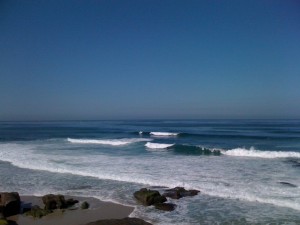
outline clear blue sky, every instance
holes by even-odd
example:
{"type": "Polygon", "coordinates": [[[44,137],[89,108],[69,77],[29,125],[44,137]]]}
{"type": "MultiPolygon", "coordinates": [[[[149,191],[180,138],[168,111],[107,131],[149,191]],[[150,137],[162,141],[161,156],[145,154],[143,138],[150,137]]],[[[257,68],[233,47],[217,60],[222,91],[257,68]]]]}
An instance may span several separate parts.
{"type": "Polygon", "coordinates": [[[288,0],[219,1],[135,0],[110,0],[76,1],[56,0],[16,1],[0,0],[0,120],[129,119],[150,119],[167,118],[172,119],[239,118],[300,118],[300,2],[288,0]]]}

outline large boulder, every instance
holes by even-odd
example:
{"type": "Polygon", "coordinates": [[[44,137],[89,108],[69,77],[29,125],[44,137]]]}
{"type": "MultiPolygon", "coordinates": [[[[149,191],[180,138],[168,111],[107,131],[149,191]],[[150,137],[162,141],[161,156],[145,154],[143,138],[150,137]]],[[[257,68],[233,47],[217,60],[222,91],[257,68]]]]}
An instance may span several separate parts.
{"type": "Polygon", "coordinates": [[[135,218],[125,218],[121,219],[111,219],[101,220],[94,222],[89,223],[85,225],[152,225],[152,224],[145,221],[141,219],[135,218]]]}
{"type": "Polygon", "coordinates": [[[166,197],[162,196],[161,195],[158,191],[154,190],[150,190],[145,188],[143,188],[134,193],[134,197],[142,203],[142,204],[147,206],[159,203],[162,203],[167,201],[166,197]]]}
{"type": "Polygon", "coordinates": [[[187,190],[182,187],[174,187],[176,188],[166,190],[164,194],[163,195],[163,196],[168,197],[174,199],[178,199],[184,197],[190,196],[194,196],[198,194],[201,191],[197,190],[187,190]]]}
{"type": "Polygon", "coordinates": [[[17,214],[20,212],[20,203],[21,203],[19,194],[17,192],[13,192],[9,193],[7,192],[4,192],[0,193],[0,213],[1,213],[6,217],[17,214]]]}

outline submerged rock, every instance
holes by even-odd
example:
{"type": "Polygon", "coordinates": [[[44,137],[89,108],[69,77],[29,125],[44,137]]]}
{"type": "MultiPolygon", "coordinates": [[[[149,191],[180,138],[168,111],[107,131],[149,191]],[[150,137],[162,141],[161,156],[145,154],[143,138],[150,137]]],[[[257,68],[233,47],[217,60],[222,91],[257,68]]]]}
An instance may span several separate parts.
{"type": "Polygon", "coordinates": [[[287,182],[279,182],[280,184],[290,187],[297,187],[297,185],[287,182]]]}
{"type": "Polygon", "coordinates": [[[21,206],[20,198],[19,194],[16,192],[9,192],[11,193],[6,192],[2,192],[1,194],[0,192],[0,213],[1,213],[6,217],[7,217],[18,214],[20,211],[20,204],[21,206]]]}
{"type": "Polygon", "coordinates": [[[176,188],[166,190],[164,194],[163,195],[163,196],[168,197],[174,199],[179,199],[183,197],[192,196],[198,195],[197,194],[201,191],[197,190],[186,190],[182,187],[174,187],[176,188]]]}
{"type": "Polygon", "coordinates": [[[167,200],[165,196],[161,196],[161,195],[158,191],[154,190],[150,190],[145,188],[143,188],[134,193],[134,197],[142,203],[142,204],[147,206],[155,204],[160,203],[166,202],[167,200]]]}
{"type": "Polygon", "coordinates": [[[118,219],[111,219],[101,220],[94,222],[92,222],[85,225],[152,225],[152,224],[145,221],[141,219],[135,218],[130,218],[126,217],[128,218],[118,219]]]}
{"type": "Polygon", "coordinates": [[[162,210],[165,211],[173,211],[176,207],[176,205],[171,203],[158,203],[154,205],[156,209],[162,210]]]}

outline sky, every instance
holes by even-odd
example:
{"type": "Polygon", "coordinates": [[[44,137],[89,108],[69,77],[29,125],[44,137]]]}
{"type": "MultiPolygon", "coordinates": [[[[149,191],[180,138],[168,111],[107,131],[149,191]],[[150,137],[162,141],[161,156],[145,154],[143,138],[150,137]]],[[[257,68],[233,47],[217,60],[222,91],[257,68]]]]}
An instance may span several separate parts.
{"type": "Polygon", "coordinates": [[[209,0],[205,1],[167,0],[50,0],[16,0],[12,1],[0,0],[0,120],[80,120],[125,119],[300,119],[300,2],[296,0],[271,0],[233,1],[209,0]]]}

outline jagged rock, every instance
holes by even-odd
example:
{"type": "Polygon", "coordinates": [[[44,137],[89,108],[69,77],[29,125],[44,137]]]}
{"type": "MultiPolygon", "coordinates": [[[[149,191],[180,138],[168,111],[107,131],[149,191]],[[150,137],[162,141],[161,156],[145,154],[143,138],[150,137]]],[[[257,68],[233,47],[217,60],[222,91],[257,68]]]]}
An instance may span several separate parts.
{"type": "Polygon", "coordinates": [[[18,193],[16,192],[12,192],[10,193],[6,192],[2,192],[1,194],[0,192],[0,212],[2,212],[5,217],[6,217],[17,214],[20,212],[20,197],[18,193]]]}
{"type": "Polygon", "coordinates": [[[166,197],[162,196],[161,195],[158,191],[154,190],[149,190],[145,188],[143,188],[134,193],[134,197],[142,203],[142,204],[147,206],[159,203],[162,203],[167,201],[166,197]]]}
{"type": "Polygon", "coordinates": [[[171,203],[159,203],[154,205],[156,209],[162,210],[165,211],[173,211],[175,209],[176,205],[171,203]]]}
{"type": "Polygon", "coordinates": [[[31,210],[26,212],[25,215],[27,216],[31,216],[35,218],[40,218],[49,214],[49,213],[53,213],[51,212],[53,211],[45,209],[41,209],[40,207],[35,205],[35,206],[32,207],[31,210]]]}
{"type": "Polygon", "coordinates": [[[182,187],[174,187],[176,188],[166,190],[164,194],[163,195],[163,196],[168,197],[174,199],[178,199],[184,197],[190,196],[194,196],[198,194],[201,191],[197,190],[186,190],[182,187]]]}
{"type": "Polygon", "coordinates": [[[49,194],[42,197],[43,202],[45,205],[44,209],[48,210],[61,209],[67,208],[67,204],[65,199],[63,195],[57,195],[49,194]]]}
{"type": "Polygon", "coordinates": [[[85,201],[81,204],[81,209],[88,209],[89,207],[89,203],[85,201]]]}
{"type": "Polygon", "coordinates": [[[141,219],[135,218],[126,218],[122,219],[113,219],[101,220],[94,222],[92,222],[85,225],[152,225],[152,224],[145,221],[141,219]]]}

